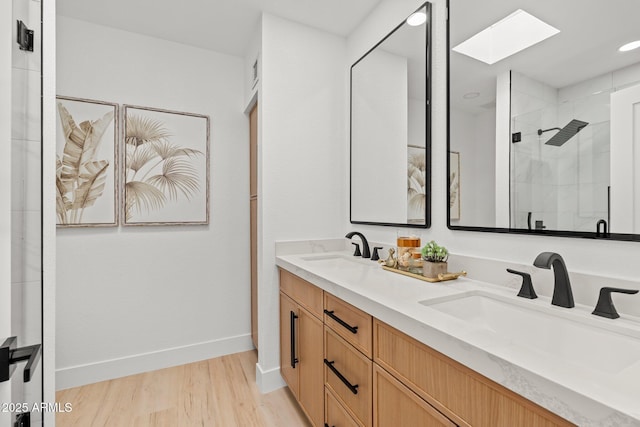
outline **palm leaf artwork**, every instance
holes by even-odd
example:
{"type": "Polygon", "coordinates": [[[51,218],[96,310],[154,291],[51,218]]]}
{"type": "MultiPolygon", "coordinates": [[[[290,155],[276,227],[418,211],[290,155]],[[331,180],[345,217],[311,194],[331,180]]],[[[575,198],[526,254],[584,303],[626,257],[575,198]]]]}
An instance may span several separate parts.
{"type": "Polygon", "coordinates": [[[133,114],[128,114],[126,120],[126,131],[125,140],[126,152],[125,221],[130,222],[134,219],[135,214],[161,210],[168,201],[178,202],[180,194],[189,201],[199,189],[198,172],[191,162],[193,157],[204,155],[201,151],[182,147],[174,144],[169,140],[172,136],[161,121],[133,114]]]}
{"type": "Polygon", "coordinates": [[[407,194],[409,207],[416,212],[422,213],[425,212],[426,200],[426,192],[425,188],[426,184],[426,161],[424,153],[414,154],[409,156],[407,174],[407,194]]]}
{"type": "Polygon", "coordinates": [[[65,141],[62,159],[57,156],[56,179],[56,210],[59,224],[81,224],[83,215],[86,209],[94,205],[96,201],[104,192],[106,177],[110,166],[108,160],[96,160],[102,138],[114,118],[114,112],[110,111],[95,121],[83,121],[78,126],[72,116],[62,103],[58,102],[57,106],[65,141]]]}

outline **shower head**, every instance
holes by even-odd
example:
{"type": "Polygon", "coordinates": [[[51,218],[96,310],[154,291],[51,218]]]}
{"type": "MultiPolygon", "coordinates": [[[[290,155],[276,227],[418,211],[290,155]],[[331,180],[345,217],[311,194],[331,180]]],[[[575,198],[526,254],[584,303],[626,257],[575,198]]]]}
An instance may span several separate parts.
{"type": "Polygon", "coordinates": [[[539,136],[548,131],[553,130],[560,130],[551,138],[544,144],[556,146],[561,146],[575,135],[590,123],[582,121],[581,120],[573,119],[562,129],[558,128],[553,128],[544,130],[540,129],[538,131],[539,136]]]}

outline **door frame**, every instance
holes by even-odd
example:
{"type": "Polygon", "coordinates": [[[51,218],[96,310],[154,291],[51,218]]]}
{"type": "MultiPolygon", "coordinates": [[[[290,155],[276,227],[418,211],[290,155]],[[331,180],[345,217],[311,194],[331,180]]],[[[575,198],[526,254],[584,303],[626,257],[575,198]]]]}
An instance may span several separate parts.
{"type": "MultiPolygon", "coordinates": [[[[56,402],[55,391],[55,360],[56,254],[56,215],[55,211],[56,201],[55,191],[56,161],[56,95],[56,0],[42,0],[42,104],[42,241],[42,317],[43,321],[42,330],[43,355],[41,362],[43,366],[43,402],[52,403],[56,402]]],[[[55,412],[44,412],[43,417],[45,427],[55,425],[55,412]]]]}
{"type": "MultiPolygon", "coordinates": [[[[12,72],[12,51],[13,9],[11,1],[1,1],[0,6],[0,48],[0,90],[4,95],[0,97],[0,199],[5,200],[11,200],[11,112],[12,96],[7,94],[11,94],[12,72]]],[[[0,208],[0,342],[11,335],[11,212],[10,203],[1,203],[0,208]]],[[[11,381],[0,383],[0,402],[11,402],[11,381]]],[[[9,425],[11,417],[10,413],[0,411],[0,425],[9,425]]]]}

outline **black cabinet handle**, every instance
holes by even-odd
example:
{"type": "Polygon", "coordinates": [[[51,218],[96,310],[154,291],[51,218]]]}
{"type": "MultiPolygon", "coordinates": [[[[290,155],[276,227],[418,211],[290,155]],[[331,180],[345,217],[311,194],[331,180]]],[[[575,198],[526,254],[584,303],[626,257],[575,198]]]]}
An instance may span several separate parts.
{"type": "Polygon", "coordinates": [[[334,314],[334,311],[330,311],[326,309],[324,309],[324,313],[326,314],[341,325],[351,332],[351,333],[356,334],[358,329],[358,326],[351,326],[343,320],[338,317],[334,314]]]}
{"type": "Polygon", "coordinates": [[[348,387],[353,394],[357,394],[359,385],[352,385],[336,368],[332,365],[336,362],[334,361],[328,361],[325,357],[324,362],[324,364],[327,365],[332,372],[348,387]]]}
{"type": "Polygon", "coordinates": [[[298,317],[294,311],[290,311],[290,350],[290,358],[291,362],[290,363],[292,368],[295,369],[296,365],[299,361],[296,355],[295,348],[296,344],[295,339],[295,321],[298,317]]]}

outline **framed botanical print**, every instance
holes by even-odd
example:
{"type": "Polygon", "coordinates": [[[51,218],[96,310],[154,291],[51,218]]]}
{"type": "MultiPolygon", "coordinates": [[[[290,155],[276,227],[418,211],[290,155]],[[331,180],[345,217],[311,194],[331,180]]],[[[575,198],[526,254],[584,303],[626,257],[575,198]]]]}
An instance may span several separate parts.
{"type": "Polygon", "coordinates": [[[56,172],[56,210],[58,227],[118,226],[118,194],[117,190],[118,168],[118,105],[96,100],[57,96],[57,114],[61,125],[57,127],[56,146],[57,159],[56,172]]]}
{"type": "Polygon", "coordinates": [[[210,121],[209,116],[129,105],[124,105],[123,165],[122,171],[123,193],[123,225],[209,224],[209,172],[210,121]]]}

